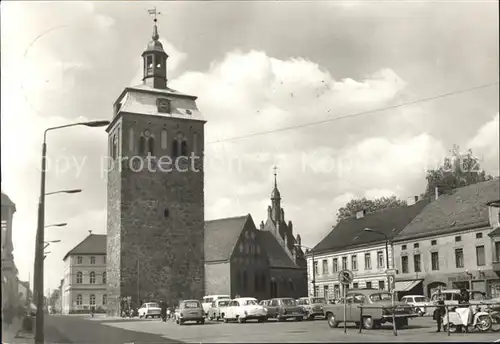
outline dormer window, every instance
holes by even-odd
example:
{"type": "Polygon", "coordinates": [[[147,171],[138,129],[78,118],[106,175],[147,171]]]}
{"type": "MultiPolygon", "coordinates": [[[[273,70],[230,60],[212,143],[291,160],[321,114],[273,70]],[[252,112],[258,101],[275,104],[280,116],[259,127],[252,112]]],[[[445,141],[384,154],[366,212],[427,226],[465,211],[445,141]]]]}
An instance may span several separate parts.
{"type": "Polygon", "coordinates": [[[157,100],[157,104],[158,112],[163,113],[169,113],[171,112],[170,99],[160,98],[158,99],[157,100]]]}

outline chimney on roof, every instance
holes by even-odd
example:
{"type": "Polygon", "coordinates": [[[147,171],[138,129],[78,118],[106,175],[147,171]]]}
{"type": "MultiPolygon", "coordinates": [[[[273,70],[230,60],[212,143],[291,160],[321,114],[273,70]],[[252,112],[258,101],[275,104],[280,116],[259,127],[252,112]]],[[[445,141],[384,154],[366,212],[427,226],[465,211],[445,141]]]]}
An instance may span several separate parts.
{"type": "Polygon", "coordinates": [[[261,221],[260,226],[260,230],[263,230],[264,228],[264,223],[265,222],[261,221]]]}
{"type": "Polygon", "coordinates": [[[300,234],[297,234],[296,240],[297,242],[297,244],[300,248],[301,246],[301,238],[300,234]]]}
{"type": "Polygon", "coordinates": [[[365,210],[361,210],[357,212],[356,213],[356,219],[360,219],[364,217],[365,213],[366,213],[365,210]]]}
{"type": "Polygon", "coordinates": [[[435,187],[435,199],[437,200],[439,196],[439,192],[438,187],[435,187]]]}

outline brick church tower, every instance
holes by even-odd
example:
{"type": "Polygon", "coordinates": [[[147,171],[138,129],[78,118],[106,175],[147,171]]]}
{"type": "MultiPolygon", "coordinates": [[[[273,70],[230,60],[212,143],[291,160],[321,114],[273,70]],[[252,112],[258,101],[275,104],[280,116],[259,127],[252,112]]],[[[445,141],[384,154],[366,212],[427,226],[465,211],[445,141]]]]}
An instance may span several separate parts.
{"type": "Polygon", "coordinates": [[[114,104],[114,117],[107,130],[109,137],[109,162],[107,179],[107,263],[108,289],[107,306],[109,315],[119,315],[123,298],[130,298],[134,306],[140,301],[158,301],[162,299],[171,304],[181,299],[201,299],[204,294],[204,182],[203,161],[204,139],[204,121],[196,105],[197,97],[180,93],[167,86],[167,56],[159,39],[155,17],[152,39],[143,54],[143,83],[137,86],[125,88],[114,104]]]}

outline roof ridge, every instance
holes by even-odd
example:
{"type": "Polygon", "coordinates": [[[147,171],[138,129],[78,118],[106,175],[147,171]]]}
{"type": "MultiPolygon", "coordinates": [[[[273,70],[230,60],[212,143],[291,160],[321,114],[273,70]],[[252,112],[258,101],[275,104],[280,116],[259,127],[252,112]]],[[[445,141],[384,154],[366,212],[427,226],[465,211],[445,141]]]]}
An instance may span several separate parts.
{"type": "Polygon", "coordinates": [[[219,221],[226,220],[242,218],[245,218],[249,216],[251,214],[245,214],[247,215],[242,215],[229,217],[216,219],[209,220],[205,220],[204,223],[219,221]]]}

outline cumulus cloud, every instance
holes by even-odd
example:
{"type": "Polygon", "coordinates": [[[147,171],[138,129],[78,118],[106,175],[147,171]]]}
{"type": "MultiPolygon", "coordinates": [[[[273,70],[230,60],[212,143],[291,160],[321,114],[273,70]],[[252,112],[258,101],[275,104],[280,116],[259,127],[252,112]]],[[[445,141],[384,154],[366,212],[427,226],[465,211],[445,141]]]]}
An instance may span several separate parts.
{"type": "Polygon", "coordinates": [[[488,173],[498,176],[500,173],[500,153],[499,149],[500,143],[500,139],[499,134],[500,130],[499,113],[497,113],[491,120],[479,128],[476,135],[468,142],[468,147],[472,149],[475,155],[480,158],[482,166],[488,173]]]}

